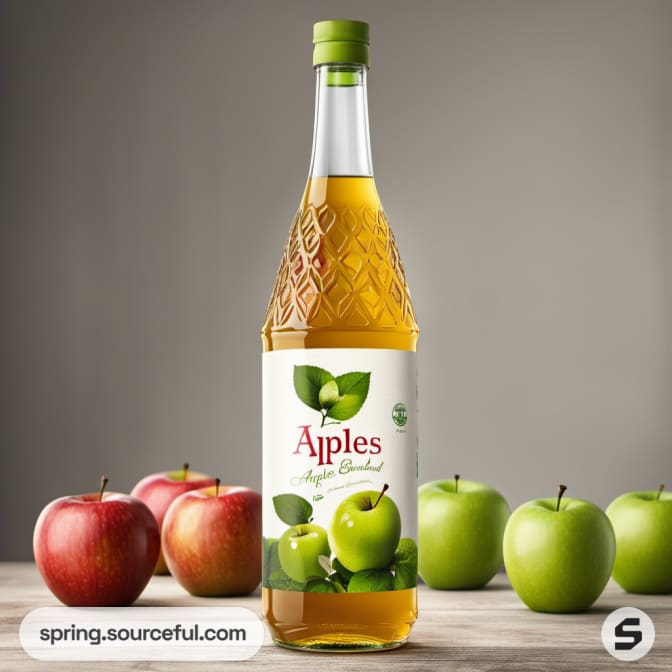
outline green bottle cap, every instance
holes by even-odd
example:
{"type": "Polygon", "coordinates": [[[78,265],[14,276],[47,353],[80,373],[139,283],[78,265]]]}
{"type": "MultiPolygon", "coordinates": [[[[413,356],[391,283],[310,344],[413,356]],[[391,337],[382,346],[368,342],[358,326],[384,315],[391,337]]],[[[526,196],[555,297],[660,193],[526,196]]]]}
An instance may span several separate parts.
{"type": "Polygon", "coordinates": [[[313,65],[316,66],[327,63],[340,63],[369,65],[369,24],[364,22],[349,20],[327,20],[314,24],[313,39],[314,48],[313,55],[313,65]]]}

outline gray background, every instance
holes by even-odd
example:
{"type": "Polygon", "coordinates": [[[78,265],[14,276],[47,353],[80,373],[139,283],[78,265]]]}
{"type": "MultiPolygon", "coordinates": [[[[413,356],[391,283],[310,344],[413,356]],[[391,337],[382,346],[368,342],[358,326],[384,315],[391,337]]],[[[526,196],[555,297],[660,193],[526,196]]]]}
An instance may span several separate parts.
{"type": "Polygon", "coordinates": [[[285,238],[303,187],[310,153],[314,88],[311,60],[311,23],[322,18],[359,18],[372,23],[370,102],[374,164],[380,191],[400,246],[422,331],[419,349],[421,384],[421,480],[460,473],[496,485],[513,504],[554,493],[558,481],[568,482],[570,493],[605,505],[620,492],[672,481],[672,3],[663,1],[499,2],[2,2],[0,13],[0,558],[30,558],[32,526],[40,508],[55,496],[90,491],[104,471],[113,489],[128,490],[145,473],[178,466],[184,460],[227,481],[260,487],[260,326],[285,238]]]}

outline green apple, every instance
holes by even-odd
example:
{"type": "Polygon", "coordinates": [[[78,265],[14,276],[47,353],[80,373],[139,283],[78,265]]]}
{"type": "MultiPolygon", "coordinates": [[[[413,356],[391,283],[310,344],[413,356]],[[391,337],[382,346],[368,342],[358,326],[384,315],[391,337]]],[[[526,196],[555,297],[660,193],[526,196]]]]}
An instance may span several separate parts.
{"type": "Polygon", "coordinates": [[[454,480],[439,480],[423,484],[419,489],[418,568],[420,576],[430,587],[440,589],[464,589],[481,587],[489,582],[502,565],[502,537],[510,509],[504,497],[496,490],[480,482],[468,480],[460,480],[457,474],[454,480]]]}
{"type": "Polygon", "coordinates": [[[327,570],[320,565],[320,556],[330,557],[330,551],[326,531],[320,526],[310,523],[296,525],[287,529],[278,541],[278,553],[280,564],[284,572],[292,579],[300,583],[304,583],[311,578],[324,578],[327,574],[327,570]]]}
{"type": "Polygon", "coordinates": [[[613,529],[605,513],[591,502],[571,498],[561,499],[566,487],[561,485],[558,497],[530,501],[520,506],[511,516],[505,529],[503,550],[505,565],[510,582],[521,600],[532,610],[553,613],[567,613],[585,611],[597,600],[607,583],[613,566],[615,554],[615,539],[613,529]]]}
{"type": "Polygon", "coordinates": [[[627,592],[660,594],[672,592],[672,493],[663,492],[662,484],[657,492],[634,492],[623,494],[610,504],[606,512],[613,526],[616,539],[616,556],[612,575],[616,582],[627,592]]]}
{"type": "Polygon", "coordinates": [[[379,569],[389,567],[400,539],[401,531],[401,519],[397,506],[385,493],[389,486],[385,484],[381,492],[371,491],[362,491],[348,497],[341,502],[335,511],[329,531],[329,544],[343,566],[352,572],[356,572],[366,569],[379,569]]]}

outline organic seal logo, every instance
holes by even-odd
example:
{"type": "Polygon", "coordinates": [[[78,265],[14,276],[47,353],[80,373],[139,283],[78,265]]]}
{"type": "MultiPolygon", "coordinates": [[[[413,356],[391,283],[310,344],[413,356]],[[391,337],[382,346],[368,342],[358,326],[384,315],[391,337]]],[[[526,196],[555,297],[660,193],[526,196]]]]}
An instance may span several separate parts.
{"type": "Polygon", "coordinates": [[[406,425],[408,419],[406,406],[402,403],[398,403],[394,405],[392,412],[392,418],[394,422],[397,426],[402,427],[406,425]]]}
{"type": "Polygon", "coordinates": [[[319,367],[307,365],[296,365],[293,376],[295,390],[298,397],[303,403],[321,414],[321,427],[331,424],[338,424],[355,416],[363,405],[368,395],[371,372],[351,372],[335,377],[329,372],[319,367]],[[334,421],[327,422],[328,418],[334,421]]]}

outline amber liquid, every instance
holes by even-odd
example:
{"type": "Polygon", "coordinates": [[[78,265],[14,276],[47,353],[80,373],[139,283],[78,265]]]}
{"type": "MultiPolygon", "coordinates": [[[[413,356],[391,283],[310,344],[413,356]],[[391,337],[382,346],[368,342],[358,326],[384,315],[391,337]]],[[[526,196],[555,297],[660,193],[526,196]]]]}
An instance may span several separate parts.
{"type": "MultiPolygon", "coordinates": [[[[291,228],[262,331],[264,351],[306,348],[385,348],[415,351],[418,329],[395,241],[384,214],[372,177],[322,177],[309,179],[301,204],[291,228]]],[[[326,594],[262,588],[263,613],[276,643],[293,648],[343,651],[393,648],[404,644],[417,617],[417,589],[411,589],[376,593],[326,594]]]]}

